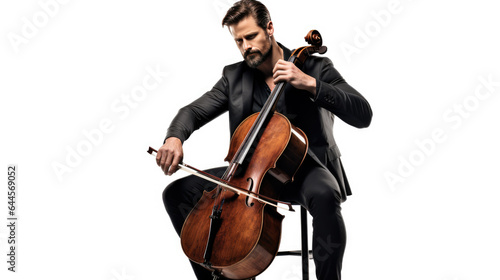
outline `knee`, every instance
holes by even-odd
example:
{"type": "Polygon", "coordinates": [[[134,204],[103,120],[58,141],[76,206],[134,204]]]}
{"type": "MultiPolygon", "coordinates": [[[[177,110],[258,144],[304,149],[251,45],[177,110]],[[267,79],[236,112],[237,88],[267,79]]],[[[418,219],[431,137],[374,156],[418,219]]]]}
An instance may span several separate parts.
{"type": "Polygon", "coordinates": [[[169,198],[170,194],[174,192],[172,188],[173,184],[173,183],[166,186],[162,193],[162,198],[164,205],[167,205],[168,201],[168,196],[169,198]]]}
{"type": "Polygon", "coordinates": [[[324,188],[314,193],[309,199],[308,205],[307,209],[313,218],[313,222],[317,221],[321,221],[325,223],[329,223],[332,221],[328,220],[334,217],[332,216],[341,216],[341,203],[340,194],[334,189],[328,188],[324,188]],[[330,215],[326,213],[334,214],[335,215],[330,215]]]}
{"type": "Polygon", "coordinates": [[[341,196],[339,192],[334,188],[333,187],[329,187],[327,188],[323,188],[319,189],[313,198],[313,202],[319,206],[323,208],[324,207],[336,207],[340,206],[341,200],[341,196]]]}
{"type": "Polygon", "coordinates": [[[176,209],[181,202],[181,187],[177,180],[175,181],[166,186],[167,187],[163,190],[162,197],[163,203],[168,213],[172,211],[169,211],[175,207],[176,209]]]}
{"type": "Polygon", "coordinates": [[[182,198],[186,196],[182,192],[184,188],[182,188],[180,182],[175,181],[170,184],[163,190],[162,197],[165,209],[178,235],[180,235],[181,229],[185,219],[191,208],[182,198]]]}
{"type": "Polygon", "coordinates": [[[164,190],[162,194],[163,202],[166,210],[169,215],[181,216],[185,218],[196,204],[204,192],[199,191],[195,188],[190,188],[191,184],[186,178],[179,179],[169,184],[164,190]]]}

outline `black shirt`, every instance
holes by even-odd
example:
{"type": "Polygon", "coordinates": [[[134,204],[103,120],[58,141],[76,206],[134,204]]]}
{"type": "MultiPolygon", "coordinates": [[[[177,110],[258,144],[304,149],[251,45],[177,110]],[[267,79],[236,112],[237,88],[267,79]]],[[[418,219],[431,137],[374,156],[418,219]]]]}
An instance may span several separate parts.
{"type": "Polygon", "coordinates": [[[255,112],[260,112],[262,108],[269,96],[271,92],[270,88],[269,87],[265,81],[264,78],[263,74],[258,70],[254,70],[254,80],[253,89],[254,87],[253,95],[253,99],[252,110],[255,114],[255,112]]]}

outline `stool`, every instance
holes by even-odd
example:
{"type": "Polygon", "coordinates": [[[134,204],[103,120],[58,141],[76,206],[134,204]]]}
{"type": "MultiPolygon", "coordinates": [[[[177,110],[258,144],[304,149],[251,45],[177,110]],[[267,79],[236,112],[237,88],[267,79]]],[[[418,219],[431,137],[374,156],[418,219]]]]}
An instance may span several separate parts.
{"type": "Polygon", "coordinates": [[[312,259],[312,250],[308,250],[308,231],[307,216],[308,214],[305,208],[301,206],[301,245],[301,250],[287,251],[279,251],[276,256],[284,256],[288,255],[301,256],[302,258],[302,280],[309,280],[309,259],[312,259]]]}

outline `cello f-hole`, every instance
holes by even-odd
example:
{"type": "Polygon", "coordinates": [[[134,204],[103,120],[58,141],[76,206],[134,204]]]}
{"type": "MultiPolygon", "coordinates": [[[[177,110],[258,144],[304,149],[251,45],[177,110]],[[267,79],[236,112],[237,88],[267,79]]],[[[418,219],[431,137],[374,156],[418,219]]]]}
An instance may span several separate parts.
{"type": "MultiPolygon", "coordinates": [[[[253,191],[254,184],[253,183],[253,179],[250,177],[246,179],[248,180],[246,181],[250,182],[249,191],[253,191]]],[[[252,207],[254,204],[254,203],[249,201],[250,199],[250,198],[248,195],[246,198],[246,204],[248,207],[252,207]]]]}

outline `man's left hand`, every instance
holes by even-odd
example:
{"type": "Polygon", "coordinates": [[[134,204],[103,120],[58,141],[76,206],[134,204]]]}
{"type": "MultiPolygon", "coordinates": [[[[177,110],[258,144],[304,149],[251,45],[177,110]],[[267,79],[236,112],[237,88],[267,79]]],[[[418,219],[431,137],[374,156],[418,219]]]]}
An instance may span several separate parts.
{"type": "Polygon", "coordinates": [[[309,91],[314,97],[316,93],[316,79],[304,73],[291,62],[280,59],[275,65],[273,71],[273,75],[274,83],[276,84],[283,81],[289,83],[293,86],[298,89],[309,91]]]}

